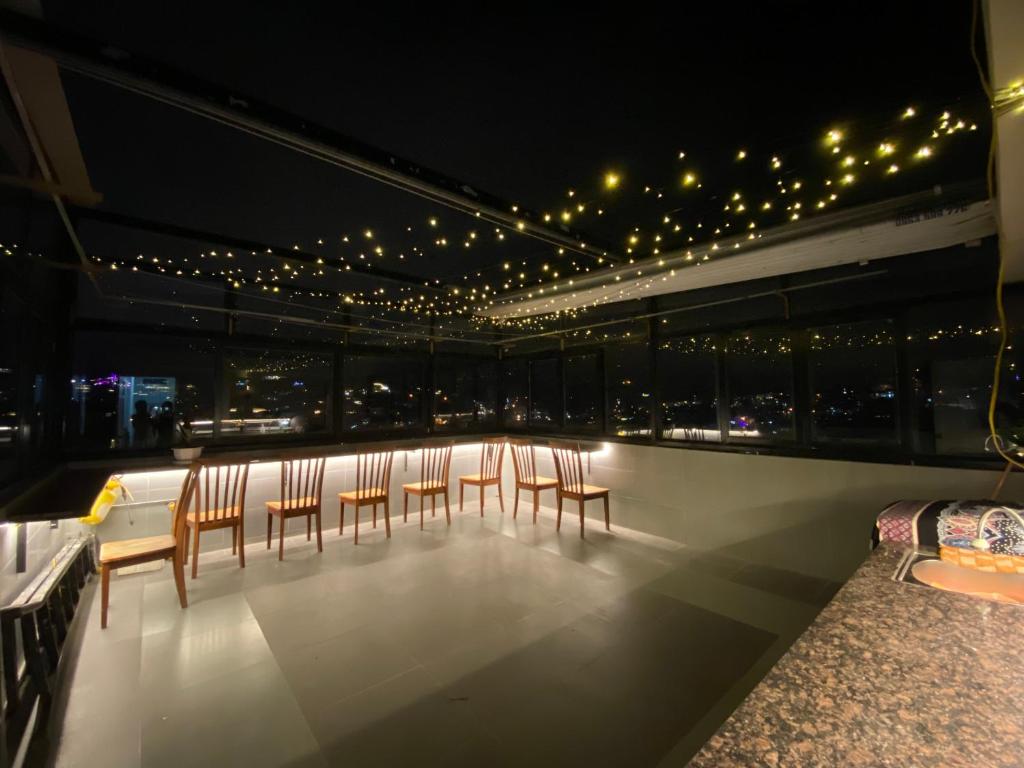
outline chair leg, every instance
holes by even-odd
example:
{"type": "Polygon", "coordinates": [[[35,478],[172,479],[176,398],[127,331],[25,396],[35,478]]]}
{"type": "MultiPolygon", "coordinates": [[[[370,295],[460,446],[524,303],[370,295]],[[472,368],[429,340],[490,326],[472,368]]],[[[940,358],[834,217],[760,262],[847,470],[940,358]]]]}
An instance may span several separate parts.
{"type": "Polygon", "coordinates": [[[420,505],[420,529],[423,530],[424,524],[424,500],[422,494],[419,495],[420,505]]]}
{"type": "Polygon", "coordinates": [[[465,484],[460,478],[459,489],[459,511],[462,512],[463,508],[464,492],[465,484]]]}
{"type": "Polygon", "coordinates": [[[404,498],[403,505],[403,522],[407,523],[408,511],[408,501],[409,495],[407,491],[404,491],[403,494],[404,498]]]}
{"type": "Polygon", "coordinates": [[[603,497],[604,507],[605,521],[606,531],[610,531],[610,522],[609,499],[609,495],[605,494],[603,497]]]}
{"type": "Polygon", "coordinates": [[[562,516],[563,500],[560,492],[557,497],[557,505],[556,528],[556,532],[560,531],[560,525],[562,516]]]}
{"type": "Polygon", "coordinates": [[[279,543],[278,547],[279,551],[278,556],[279,561],[283,561],[284,545],[286,523],[287,517],[282,510],[279,534],[279,543]]]}
{"type": "Polygon", "coordinates": [[[432,493],[431,496],[432,518],[436,516],[436,494],[432,493]]]}
{"type": "Polygon", "coordinates": [[[107,564],[101,564],[101,629],[105,629],[107,624],[109,601],[110,573],[110,566],[107,564]]]}
{"type": "Polygon", "coordinates": [[[503,515],[505,510],[504,511],[503,496],[502,489],[500,481],[497,484],[498,495],[499,499],[499,505],[503,515]]]}
{"type": "Polygon", "coordinates": [[[584,519],[585,515],[584,510],[584,499],[581,497],[579,500],[579,506],[580,528],[580,537],[584,539],[584,519]]]}
{"type": "Polygon", "coordinates": [[[244,529],[242,519],[239,520],[239,525],[235,526],[235,530],[237,534],[238,544],[238,551],[240,567],[245,568],[245,550],[244,529]]]}
{"type": "Polygon", "coordinates": [[[384,511],[384,518],[386,533],[386,537],[390,538],[391,536],[390,515],[389,510],[389,497],[386,497],[383,503],[384,511]]]}
{"type": "MultiPolygon", "coordinates": [[[[272,540],[272,527],[273,515],[268,512],[267,515],[267,550],[271,550],[272,540]]],[[[186,551],[187,549],[187,542],[186,544],[186,551]]]]}
{"type": "Polygon", "coordinates": [[[355,508],[354,523],[354,544],[358,545],[358,534],[359,526],[360,506],[357,501],[354,507],[355,508]]]}
{"type": "Polygon", "coordinates": [[[480,515],[482,518],[484,514],[485,492],[486,486],[485,484],[481,483],[479,487],[480,496],[479,497],[480,515]]]}
{"type": "Polygon", "coordinates": [[[183,557],[177,550],[172,557],[172,567],[180,604],[183,609],[188,607],[186,587],[185,583],[183,557]]]}
{"type": "Polygon", "coordinates": [[[190,546],[190,538],[191,532],[190,528],[186,525],[184,534],[185,538],[184,545],[184,563],[187,564],[188,562],[188,554],[190,546]]]}
{"type": "Polygon", "coordinates": [[[318,552],[323,552],[322,533],[322,508],[319,504],[315,509],[316,525],[316,534],[317,548],[318,552]]]}
{"type": "Polygon", "coordinates": [[[519,490],[520,490],[518,485],[516,485],[515,492],[514,508],[513,515],[513,519],[515,520],[517,516],[518,505],[519,499],[519,490]]]}
{"type": "Polygon", "coordinates": [[[343,535],[343,531],[345,514],[345,506],[344,502],[340,502],[340,516],[339,531],[339,535],[343,535]]]}
{"type": "Polygon", "coordinates": [[[193,555],[191,577],[193,579],[197,578],[198,564],[198,559],[200,544],[200,533],[201,529],[197,525],[193,532],[194,539],[193,542],[193,555]]]}
{"type": "MultiPolygon", "coordinates": [[[[446,519],[449,526],[451,525],[451,515],[449,505],[449,493],[447,487],[444,492],[444,498],[446,519]]],[[[481,485],[481,492],[483,488],[481,485]]]]}
{"type": "Polygon", "coordinates": [[[232,526],[232,555],[237,554],[237,526],[232,526]]]}
{"type": "Polygon", "coordinates": [[[373,510],[372,527],[375,529],[377,526],[377,503],[373,503],[373,510]]]}
{"type": "Polygon", "coordinates": [[[533,492],[533,523],[536,524],[538,515],[539,507],[539,490],[535,489],[533,492]]]}
{"type": "Polygon", "coordinates": [[[312,527],[312,518],[311,513],[307,513],[306,517],[307,519],[307,541],[311,541],[312,527]]]}

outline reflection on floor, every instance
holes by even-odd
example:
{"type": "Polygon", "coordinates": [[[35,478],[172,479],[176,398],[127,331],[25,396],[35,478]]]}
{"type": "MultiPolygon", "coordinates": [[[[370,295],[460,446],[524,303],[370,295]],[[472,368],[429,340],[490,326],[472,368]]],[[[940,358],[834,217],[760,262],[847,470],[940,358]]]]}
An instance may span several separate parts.
{"type": "Polygon", "coordinates": [[[56,703],[50,729],[51,764],[62,766],[322,766],[681,765],[686,761],[830,598],[836,583],[751,564],[628,531],[603,532],[592,526],[583,542],[571,524],[558,535],[548,515],[536,526],[489,508],[485,519],[472,512],[456,515],[450,530],[439,516],[425,528],[398,524],[390,542],[379,528],[353,547],[349,530],[343,539],[327,532],[322,556],[303,539],[287,542],[285,562],[251,545],[244,571],[227,555],[204,556],[199,580],[189,581],[190,608],[179,610],[169,571],[113,578],[109,630],[99,631],[98,596],[90,589],[77,627],[81,650],[65,669],[67,700],[56,703]]]}

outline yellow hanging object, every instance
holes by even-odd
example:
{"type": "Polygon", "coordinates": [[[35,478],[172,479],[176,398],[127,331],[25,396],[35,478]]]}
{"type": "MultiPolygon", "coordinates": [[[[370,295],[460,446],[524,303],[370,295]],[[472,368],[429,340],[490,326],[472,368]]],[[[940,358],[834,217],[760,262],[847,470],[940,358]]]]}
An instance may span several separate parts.
{"type": "Polygon", "coordinates": [[[93,503],[89,515],[79,518],[80,523],[91,525],[97,525],[103,522],[107,516],[111,508],[122,496],[130,500],[134,500],[128,488],[120,482],[120,476],[111,476],[100,491],[93,503]]]}

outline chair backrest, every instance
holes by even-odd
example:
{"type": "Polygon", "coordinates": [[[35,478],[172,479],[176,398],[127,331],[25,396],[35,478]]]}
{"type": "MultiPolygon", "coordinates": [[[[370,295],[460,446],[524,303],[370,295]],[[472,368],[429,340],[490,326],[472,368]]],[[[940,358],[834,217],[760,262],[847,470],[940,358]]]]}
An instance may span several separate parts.
{"type": "Polygon", "coordinates": [[[421,447],[421,473],[420,477],[421,487],[434,486],[448,486],[449,471],[453,447],[453,441],[442,445],[426,446],[421,447]]]}
{"type": "Polygon", "coordinates": [[[283,510],[319,507],[320,504],[326,458],[321,456],[286,460],[281,461],[280,502],[283,510]]]}
{"type": "Polygon", "coordinates": [[[496,438],[483,438],[480,468],[480,475],[481,479],[492,479],[500,477],[502,468],[504,448],[506,441],[504,437],[496,438]]]}
{"type": "Polygon", "coordinates": [[[184,547],[187,515],[190,510],[194,499],[200,467],[199,463],[193,463],[189,467],[183,480],[178,497],[172,513],[171,533],[175,539],[180,555],[184,547]]]}
{"type": "Polygon", "coordinates": [[[356,487],[357,493],[374,489],[379,489],[385,494],[389,494],[390,478],[393,456],[393,451],[369,450],[365,451],[358,451],[356,455],[356,487]]]}
{"type": "Polygon", "coordinates": [[[583,492],[583,474],[581,454],[578,443],[560,443],[556,442],[551,445],[559,487],[559,491],[579,494],[583,492]]]}
{"type": "Polygon", "coordinates": [[[249,463],[231,463],[200,460],[193,464],[196,474],[194,482],[193,504],[189,510],[202,522],[210,522],[242,516],[244,512],[244,505],[249,463]]]}
{"type": "Polygon", "coordinates": [[[508,441],[512,455],[515,474],[517,483],[534,483],[537,477],[534,447],[532,441],[526,438],[509,438],[508,441]]]}

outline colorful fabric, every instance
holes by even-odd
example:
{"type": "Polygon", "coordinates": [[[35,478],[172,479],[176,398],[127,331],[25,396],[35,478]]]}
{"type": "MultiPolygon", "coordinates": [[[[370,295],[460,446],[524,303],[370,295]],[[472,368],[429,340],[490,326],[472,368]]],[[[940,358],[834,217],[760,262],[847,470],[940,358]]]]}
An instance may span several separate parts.
{"type": "MultiPolygon", "coordinates": [[[[978,536],[978,521],[986,511],[1006,507],[1019,511],[1023,508],[1018,505],[985,500],[935,501],[905,500],[890,505],[877,518],[877,527],[880,541],[893,541],[917,548],[922,547],[937,549],[940,545],[970,549],[972,541],[978,536]]],[[[996,510],[987,520],[983,534],[993,554],[1024,555],[1024,529],[1009,515],[996,510]]]]}

